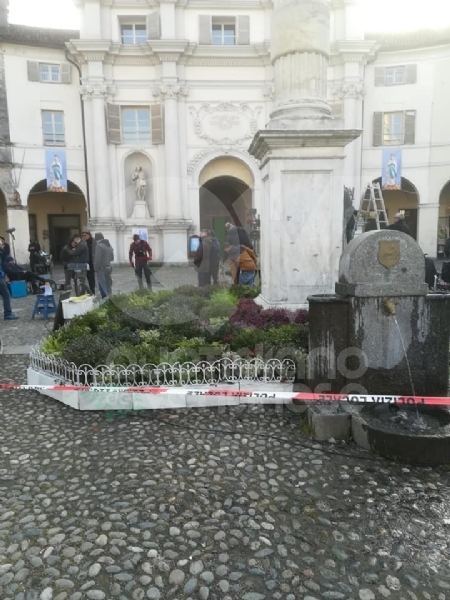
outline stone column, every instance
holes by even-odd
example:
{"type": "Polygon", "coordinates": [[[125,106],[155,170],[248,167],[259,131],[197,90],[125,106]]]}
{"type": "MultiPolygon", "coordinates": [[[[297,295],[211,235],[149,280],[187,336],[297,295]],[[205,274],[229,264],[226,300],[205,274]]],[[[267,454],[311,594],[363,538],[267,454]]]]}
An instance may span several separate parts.
{"type": "Polygon", "coordinates": [[[274,69],[275,103],[267,130],[257,133],[249,150],[260,162],[265,189],[261,214],[262,224],[261,241],[262,291],[258,301],[265,306],[306,307],[308,295],[332,293],[337,280],[339,259],[342,249],[343,227],[343,185],[342,168],[345,155],[345,146],[360,135],[361,131],[338,129],[331,116],[331,110],[327,100],[327,72],[330,40],[329,23],[329,8],[327,0],[275,0],[272,22],[271,57],[274,69]]]}
{"type": "Polygon", "coordinates": [[[293,121],[309,119],[330,119],[331,110],[327,100],[327,71],[330,43],[329,20],[329,8],[327,0],[275,0],[272,18],[271,59],[274,68],[275,104],[271,117],[270,129],[294,125],[293,121]]]}
{"type": "Polygon", "coordinates": [[[188,261],[187,246],[187,231],[190,224],[186,216],[186,208],[182,200],[182,179],[186,176],[181,170],[181,144],[179,130],[179,113],[178,100],[180,96],[185,96],[188,92],[179,85],[163,85],[153,93],[164,101],[165,161],[165,195],[164,203],[166,207],[164,217],[158,221],[158,226],[162,229],[163,237],[163,261],[175,263],[188,261]]]}
{"type": "Polygon", "coordinates": [[[110,166],[105,116],[106,106],[105,104],[107,100],[114,92],[113,88],[103,83],[90,83],[81,87],[81,92],[83,96],[83,101],[91,104],[92,125],[91,136],[92,134],[93,160],[94,164],[88,164],[88,168],[94,176],[90,180],[94,185],[90,195],[91,201],[91,219],[103,218],[109,216],[113,216],[113,202],[111,196],[110,166]]]}
{"type": "MultiPolygon", "coordinates": [[[[16,228],[14,233],[15,239],[14,246],[16,255],[16,259],[19,264],[29,264],[29,258],[28,248],[29,242],[29,225],[28,210],[27,206],[19,205],[7,205],[7,216],[8,228],[16,228]]],[[[2,234],[11,247],[11,254],[13,251],[13,247],[10,235],[2,232],[2,234]]]]}

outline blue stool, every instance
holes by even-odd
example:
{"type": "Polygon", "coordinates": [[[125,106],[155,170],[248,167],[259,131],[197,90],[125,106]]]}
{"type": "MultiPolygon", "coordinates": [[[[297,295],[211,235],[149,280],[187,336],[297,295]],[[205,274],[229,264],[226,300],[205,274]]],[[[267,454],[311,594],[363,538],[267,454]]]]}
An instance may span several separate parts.
{"type": "Polygon", "coordinates": [[[57,309],[54,297],[53,295],[49,296],[45,296],[44,294],[38,294],[36,298],[35,304],[32,315],[32,319],[34,319],[37,313],[41,313],[44,315],[44,319],[47,320],[49,314],[57,313],[57,309]]]}

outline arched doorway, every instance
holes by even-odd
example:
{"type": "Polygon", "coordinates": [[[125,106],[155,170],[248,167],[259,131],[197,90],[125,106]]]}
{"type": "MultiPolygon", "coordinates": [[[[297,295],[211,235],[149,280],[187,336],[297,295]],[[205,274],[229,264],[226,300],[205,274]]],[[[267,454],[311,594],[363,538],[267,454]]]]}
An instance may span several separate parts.
{"type": "Polygon", "coordinates": [[[47,180],[41,180],[31,190],[28,197],[29,225],[30,238],[37,239],[43,249],[52,253],[54,262],[58,262],[62,247],[66,244],[70,236],[78,232],[87,225],[88,219],[85,196],[78,186],[68,180],[67,192],[48,192],[47,187],[47,180]]]}
{"type": "Polygon", "coordinates": [[[199,178],[200,188],[199,194],[200,210],[200,227],[214,230],[222,244],[226,239],[225,225],[228,221],[246,228],[247,221],[251,215],[253,191],[253,176],[247,166],[239,160],[234,158],[220,158],[209,162],[202,171],[199,178]]]}
{"type": "MultiPolygon", "coordinates": [[[[418,228],[418,218],[419,196],[417,189],[410,181],[402,177],[401,180],[401,190],[383,190],[382,192],[388,217],[389,223],[393,223],[394,215],[400,212],[405,215],[405,222],[413,238],[417,240],[418,228]]],[[[381,185],[381,178],[377,178],[373,183],[377,183],[381,185]]]]}
{"type": "Polygon", "coordinates": [[[7,209],[6,200],[4,194],[0,189],[0,236],[7,238],[6,230],[8,227],[8,222],[7,209]]]}
{"type": "Polygon", "coordinates": [[[442,189],[439,198],[439,210],[438,225],[437,248],[437,256],[443,256],[445,242],[450,233],[450,179],[442,189]]]}

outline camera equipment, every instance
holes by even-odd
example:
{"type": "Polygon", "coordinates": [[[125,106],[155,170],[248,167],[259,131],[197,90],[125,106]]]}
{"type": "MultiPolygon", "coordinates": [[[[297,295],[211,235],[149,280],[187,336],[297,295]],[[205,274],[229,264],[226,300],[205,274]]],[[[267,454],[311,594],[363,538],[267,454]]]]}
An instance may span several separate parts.
{"type": "Polygon", "coordinates": [[[5,233],[11,234],[15,232],[16,228],[12,227],[14,228],[10,228],[5,230],[7,232],[5,233]]]}

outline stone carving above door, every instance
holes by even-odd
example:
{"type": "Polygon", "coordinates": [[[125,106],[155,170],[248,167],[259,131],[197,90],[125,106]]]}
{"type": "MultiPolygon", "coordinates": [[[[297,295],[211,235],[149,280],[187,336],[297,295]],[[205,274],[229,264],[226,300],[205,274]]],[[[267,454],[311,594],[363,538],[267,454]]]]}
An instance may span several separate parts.
{"type": "Polygon", "coordinates": [[[203,103],[200,108],[190,107],[190,113],[193,117],[194,131],[197,136],[212,145],[224,146],[232,146],[240,144],[254,137],[258,129],[258,117],[262,107],[251,107],[246,103],[239,103],[223,102],[221,103],[203,103]]]}

